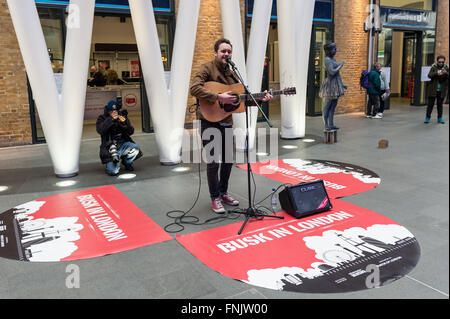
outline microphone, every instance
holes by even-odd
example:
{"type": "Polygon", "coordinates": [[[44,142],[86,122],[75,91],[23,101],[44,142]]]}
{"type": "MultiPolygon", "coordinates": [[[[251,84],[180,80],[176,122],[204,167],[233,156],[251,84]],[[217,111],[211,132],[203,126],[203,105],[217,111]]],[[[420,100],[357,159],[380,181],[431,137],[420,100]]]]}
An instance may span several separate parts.
{"type": "Polygon", "coordinates": [[[236,66],[232,60],[228,57],[227,59],[226,57],[226,62],[230,64],[234,69],[236,66]]]}

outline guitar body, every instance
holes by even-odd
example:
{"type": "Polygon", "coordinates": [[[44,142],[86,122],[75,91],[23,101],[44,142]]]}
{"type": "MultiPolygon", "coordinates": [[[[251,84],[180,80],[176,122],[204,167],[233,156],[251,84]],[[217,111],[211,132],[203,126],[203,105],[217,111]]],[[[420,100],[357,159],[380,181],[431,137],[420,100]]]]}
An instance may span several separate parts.
{"type": "Polygon", "coordinates": [[[206,120],[212,122],[218,122],[224,119],[233,113],[245,112],[245,101],[239,101],[239,95],[245,94],[245,90],[242,84],[239,83],[231,85],[226,85],[221,83],[215,82],[206,82],[203,87],[209,91],[219,94],[230,91],[232,92],[231,94],[236,96],[237,104],[229,105],[221,105],[217,100],[213,105],[204,100],[199,99],[200,105],[200,109],[201,113],[206,120]]]}
{"type": "MultiPolygon", "coordinates": [[[[250,100],[250,96],[257,100],[262,99],[266,96],[266,92],[246,94],[244,86],[240,83],[229,85],[211,81],[204,84],[204,88],[217,94],[228,92],[236,97],[236,104],[223,104],[218,101],[211,105],[207,100],[199,99],[200,109],[201,113],[205,119],[211,122],[218,122],[224,119],[233,113],[238,113],[245,112],[245,101],[250,100]]],[[[273,90],[268,91],[272,96],[285,95],[292,95],[297,93],[295,87],[285,88],[287,89],[273,91],[273,90]]]]}

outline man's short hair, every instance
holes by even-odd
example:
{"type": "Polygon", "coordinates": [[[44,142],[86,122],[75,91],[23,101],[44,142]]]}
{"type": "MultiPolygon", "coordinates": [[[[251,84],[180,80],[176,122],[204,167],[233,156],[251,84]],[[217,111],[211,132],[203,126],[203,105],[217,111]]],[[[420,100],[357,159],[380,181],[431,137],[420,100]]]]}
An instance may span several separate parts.
{"type": "Polygon", "coordinates": [[[439,55],[436,60],[436,61],[440,61],[438,60],[443,59],[445,63],[446,58],[444,57],[446,56],[440,55],[439,55]]]}
{"type": "Polygon", "coordinates": [[[222,43],[224,43],[229,44],[232,48],[232,46],[231,42],[227,39],[226,38],[222,38],[218,40],[217,40],[214,45],[214,51],[217,52],[218,52],[219,48],[222,43]]]}
{"type": "Polygon", "coordinates": [[[377,62],[373,65],[376,66],[381,66],[383,65],[379,62],[377,62]]]}

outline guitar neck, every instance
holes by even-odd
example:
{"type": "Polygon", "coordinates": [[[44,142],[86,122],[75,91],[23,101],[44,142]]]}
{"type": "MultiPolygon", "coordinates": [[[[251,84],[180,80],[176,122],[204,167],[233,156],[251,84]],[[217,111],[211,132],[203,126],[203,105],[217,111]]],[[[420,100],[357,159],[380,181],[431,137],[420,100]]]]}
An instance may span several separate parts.
{"type": "MultiPolygon", "coordinates": [[[[258,93],[253,93],[252,96],[256,99],[261,99],[265,97],[266,93],[262,92],[258,93]]],[[[272,96],[276,96],[284,94],[284,91],[282,90],[277,90],[275,91],[268,91],[272,96]]],[[[240,100],[243,101],[252,100],[251,96],[248,94],[243,94],[241,95],[240,96],[240,100]]]]}

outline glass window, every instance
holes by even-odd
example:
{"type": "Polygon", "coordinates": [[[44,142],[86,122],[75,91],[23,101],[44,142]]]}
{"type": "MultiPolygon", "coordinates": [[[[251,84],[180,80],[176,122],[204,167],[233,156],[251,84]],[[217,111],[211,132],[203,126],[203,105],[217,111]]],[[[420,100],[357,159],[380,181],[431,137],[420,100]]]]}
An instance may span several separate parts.
{"type": "Polygon", "coordinates": [[[156,21],[157,31],[159,38],[160,45],[162,58],[165,71],[170,71],[171,59],[172,54],[171,53],[171,40],[173,37],[171,36],[172,26],[170,18],[162,16],[158,16],[160,17],[156,17],[156,21]]]}
{"type": "MultiPolygon", "coordinates": [[[[49,56],[52,68],[55,74],[55,78],[58,88],[60,88],[64,64],[63,33],[63,13],[60,9],[46,8],[38,8],[38,12],[40,19],[44,36],[47,46],[49,56]]],[[[34,115],[36,126],[36,134],[35,139],[38,141],[44,141],[44,134],[37,109],[36,107],[34,115]]]]}
{"type": "Polygon", "coordinates": [[[63,41],[62,18],[62,14],[61,10],[56,9],[42,8],[38,8],[38,12],[40,19],[44,35],[48,50],[49,55],[54,73],[63,73],[63,41]]]}
{"type": "Polygon", "coordinates": [[[315,43],[313,43],[314,47],[314,114],[321,114],[324,103],[324,99],[319,97],[319,93],[321,85],[325,79],[326,75],[324,63],[326,55],[325,56],[324,46],[327,42],[331,42],[332,38],[331,29],[328,27],[315,27],[315,43]]]}
{"type": "MultiPolygon", "coordinates": [[[[434,30],[428,30],[423,32],[423,39],[422,62],[422,68],[432,66],[435,62],[434,56],[435,54],[435,39],[436,35],[434,30]]],[[[425,105],[428,98],[427,93],[427,86],[428,82],[421,82],[421,99],[420,103],[425,105]]]]}
{"type": "Polygon", "coordinates": [[[392,62],[391,63],[392,57],[392,42],[393,30],[389,28],[383,28],[378,37],[378,49],[377,62],[381,63],[382,66],[386,67],[390,67],[392,62]]]}
{"type": "Polygon", "coordinates": [[[380,0],[380,6],[393,7],[403,8],[405,9],[426,10],[433,10],[434,8],[433,3],[434,5],[434,0],[380,0]]]}

